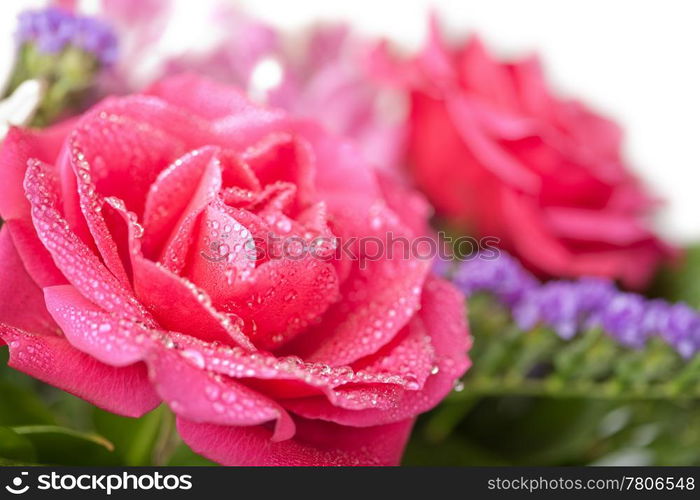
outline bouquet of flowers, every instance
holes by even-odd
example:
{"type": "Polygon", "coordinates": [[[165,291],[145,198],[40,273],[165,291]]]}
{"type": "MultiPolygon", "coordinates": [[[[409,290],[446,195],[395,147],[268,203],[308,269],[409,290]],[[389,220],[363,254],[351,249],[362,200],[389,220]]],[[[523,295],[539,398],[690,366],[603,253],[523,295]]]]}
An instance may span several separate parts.
{"type": "Polygon", "coordinates": [[[0,80],[0,220],[0,464],[163,465],[435,465],[700,464],[700,294],[697,250],[663,240],[649,222],[658,202],[622,156],[620,127],[582,102],[554,92],[537,57],[502,61],[477,37],[449,42],[436,15],[429,19],[429,37],[421,49],[409,53],[391,41],[361,37],[347,25],[318,25],[299,33],[282,31],[222,2],[206,12],[213,40],[204,49],[171,51],[167,41],[177,3],[166,1],[103,0],[88,16],[79,2],[59,1],[19,12],[0,80]]]}

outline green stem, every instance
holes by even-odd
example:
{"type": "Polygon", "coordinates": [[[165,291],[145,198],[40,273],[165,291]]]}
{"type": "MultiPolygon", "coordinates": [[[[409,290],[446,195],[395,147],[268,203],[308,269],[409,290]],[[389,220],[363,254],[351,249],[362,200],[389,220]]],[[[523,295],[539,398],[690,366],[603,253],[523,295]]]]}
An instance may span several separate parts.
{"type": "Polygon", "coordinates": [[[160,431],[154,447],[152,460],[154,465],[159,466],[165,465],[169,462],[179,443],[180,439],[177,433],[175,422],[175,416],[170,409],[164,406],[162,411],[160,431]]]}

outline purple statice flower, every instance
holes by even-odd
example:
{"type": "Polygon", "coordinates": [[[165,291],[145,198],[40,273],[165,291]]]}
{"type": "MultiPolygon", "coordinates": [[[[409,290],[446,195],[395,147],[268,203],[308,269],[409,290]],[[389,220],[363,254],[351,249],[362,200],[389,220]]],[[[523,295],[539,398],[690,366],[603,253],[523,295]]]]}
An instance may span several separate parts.
{"type": "Polygon", "coordinates": [[[74,17],[70,12],[54,7],[50,7],[45,9],[36,11],[27,11],[23,12],[19,15],[17,37],[19,42],[23,43],[30,42],[35,42],[38,47],[42,52],[53,53],[60,51],[65,45],[69,43],[74,31],[74,17]]]}
{"type": "Polygon", "coordinates": [[[514,319],[522,329],[531,329],[539,323],[547,324],[555,330],[562,338],[570,339],[582,328],[590,324],[592,318],[613,296],[615,289],[609,281],[595,278],[587,278],[577,281],[555,281],[542,285],[529,287],[529,291],[523,294],[521,298],[513,308],[514,319]]]}
{"type": "Polygon", "coordinates": [[[669,307],[661,329],[661,334],[664,339],[676,348],[676,349],[683,357],[688,358],[692,357],[700,348],[700,318],[696,310],[685,304],[679,303],[669,307]]]}
{"type": "Polygon", "coordinates": [[[619,291],[610,281],[596,278],[584,278],[573,281],[552,281],[542,285],[514,259],[502,252],[496,260],[488,260],[477,257],[458,265],[452,276],[452,280],[459,289],[468,296],[478,292],[489,292],[510,308],[515,322],[522,330],[529,330],[540,324],[551,328],[564,339],[570,339],[583,329],[596,327],[601,329],[621,343],[630,347],[641,348],[651,336],[658,335],[677,350],[685,358],[690,358],[700,350],[700,313],[686,304],[670,304],[660,299],[647,299],[640,295],[619,291]]]}
{"type": "Polygon", "coordinates": [[[577,292],[580,307],[586,314],[590,315],[598,311],[608,303],[613,298],[617,291],[612,281],[602,278],[584,277],[574,282],[577,292]]]}
{"type": "Polygon", "coordinates": [[[553,328],[563,339],[570,339],[575,335],[585,318],[576,283],[562,281],[560,282],[552,282],[538,288],[534,288],[522,295],[521,299],[514,305],[513,310],[514,319],[521,329],[531,329],[541,322],[553,328]]]}
{"type": "Polygon", "coordinates": [[[673,305],[661,299],[646,300],[644,319],[643,317],[643,327],[649,336],[655,333],[663,333],[667,327],[668,323],[669,312],[673,305]]]}
{"type": "Polygon", "coordinates": [[[645,319],[647,302],[643,297],[632,293],[618,293],[607,303],[602,305],[598,310],[594,311],[595,317],[593,323],[598,325],[621,343],[628,346],[640,348],[644,345],[648,337],[652,332],[648,330],[645,319]]]}
{"type": "Polygon", "coordinates": [[[55,7],[49,7],[44,9],[27,11],[20,14],[18,21],[17,39],[19,43],[34,43],[40,51],[47,53],[56,53],[71,45],[79,48],[94,55],[104,65],[110,65],[115,61],[117,50],[117,40],[111,28],[105,23],[95,18],[79,16],[67,10],[55,7]]]}
{"type": "Polygon", "coordinates": [[[537,286],[535,278],[525,271],[515,259],[502,252],[498,257],[486,259],[479,254],[462,263],[455,272],[452,281],[467,295],[480,291],[490,291],[506,304],[515,305],[527,291],[537,286]]]}
{"type": "Polygon", "coordinates": [[[116,61],[117,51],[117,41],[115,35],[108,25],[95,18],[87,17],[76,17],[76,24],[77,28],[73,42],[78,47],[89,53],[95,54],[104,65],[110,65],[116,61]]]}

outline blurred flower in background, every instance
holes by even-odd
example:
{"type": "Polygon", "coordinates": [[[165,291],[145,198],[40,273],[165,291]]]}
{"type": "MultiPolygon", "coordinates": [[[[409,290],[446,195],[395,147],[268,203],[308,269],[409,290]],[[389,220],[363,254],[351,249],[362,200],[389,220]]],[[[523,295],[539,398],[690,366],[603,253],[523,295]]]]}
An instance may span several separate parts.
{"type": "Polygon", "coordinates": [[[434,18],[428,42],[421,53],[407,61],[397,61],[380,45],[374,60],[378,75],[393,81],[411,96],[407,160],[414,182],[426,193],[440,215],[462,229],[477,235],[498,236],[503,247],[518,256],[526,266],[544,276],[601,276],[619,279],[632,288],[647,284],[658,264],[671,253],[669,249],[648,227],[647,217],[653,210],[655,201],[628,169],[620,155],[621,130],[614,123],[592,111],[579,101],[559,98],[551,93],[536,57],[508,63],[495,60],[477,38],[453,47],[445,43],[434,18]]]}
{"type": "Polygon", "coordinates": [[[6,135],[10,126],[24,125],[28,123],[33,115],[40,101],[42,94],[42,85],[40,81],[34,79],[25,81],[20,84],[11,95],[0,101],[0,142],[6,135]]]}
{"type": "Polygon", "coordinates": [[[10,30],[0,32],[0,96],[6,96],[0,102],[0,142],[4,138],[11,125],[24,125],[30,120],[38,105],[42,94],[42,85],[37,79],[20,83],[13,89],[9,89],[17,57],[16,51],[15,34],[10,30]]]}
{"type": "Polygon", "coordinates": [[[93,87],[97,74],[113,64],[117,57],[117,40],[110,26],[102,20],[92,17],[79,15],[63,7],[51,6],[43,9],[27,10],[19,15],[14,36],[16,42],[9,45],[13,60],[5,88],[5,95],[13,95],[2,107],[4,121],[14,124],[23,124],[33,117],[33,125],[45,125],[59,117],[69,109],[79,109],[93,87]]]}
{"type": "Polygon", "coordinates": [[[68,10],[56,7],[50,7],[42,10],[22,12],[18,19],[17,40],[21,46],[34,45],[37,52],[44,54],[58,54],[68,47],[76,47],[90,54],[105,67],[114,63],[117,55],[117,43],[116,38],[109,26],[102,21],[95,18],[75,15],[68,10]]]}
{"type": "MultiPolygon", "coordinates": [[[[172,86],[167,98],[189,109],[187,115],[232,109],[231,93],[214,90],[233,86],[257,103],[249,109],[283,108],[295,123],[316,122],[341,138],[338,148],[318,147],[309,158],[333,160],[315,173],[337,173],[338,212],[329,216],[329,225],[337,229],[344,209],[369,208],[368,218],[354,223],[359,231],[376,230],[376,213],[389,206],[414,235],[434,234],[428,227],[429,206],[410,183],[425,191],[439,212],[434,224],[457,234],[497,236],[510,254],[473,255],[465,262],[436,262],[431,274],[446,276],[468,298],[473,365],[461,380],[450,359],[462,367],[466,348],[460,299],[447,286],[434,288],[432,275],[423,287],[422,298],[434,301],[415,315],[430,315],[425,325],[452,336],[426,375],[441,380],[438,391],[410,406],[411,416],[423,411],[448,392],[445,401],[417,421],[403,463],[425,465],[699,464],[700,452],[700,246],[688,247],[678,268],[664,270],[642,295],[617,289],[615,279],[625,287],[643,288],[672,250],[648,228],[656,203],[620,157],[620,128],[578,101],[554,96],[536,58],[499,61],[475,38],[455,46],[445,42],[434,20],[427,47],[415,57],[401,58],[387,52],[388,45],[358,34],[365,26],[316,23],[318,12],[309,12],[309,27],[285,32],[222,0],[32,0],[0,45],[0,140],[12,125],[44,126],[68,120],[45,130],[11,129],[3,147],[5,187],[15,193],[4,201],[25,208],[23,180],[28,155],[59,161],[64,196],[73,170],[59,155],[60,139],[71,129],[91,137],[91,175],[100,176],[116,165],[126,199],[144,182],[143,166],[160,167],[147,159],[161,141],[145,131],[160,107],[142,107],[152,97],[112,98],[97,106],[137,120],[112,134],[118,116],[82,110],[113,94],[137,94],[171,85],[165,82],[202,82],[200,74],[225,84],[172,86]],[[381,203],[366,204],[365,174],[375,179],[381,203]],[[364,171],[365,161],[351,154],[353,140],[379,172],[364,171]]],[[[210,463],[187,447],[175,432],[176,415],[208,407],[209,402],[181,407],[182,387],[191,389],[192,402],[204,393],[213,403],[208,422],[218,421],[219,393],[172,376],[175,363],[163,363],[164,372],[150,376],[171,388],[172,412],[166,404],[138,419],[120,417],[6,368],[8,349],[0,350],[0,463],[45,463],[107,465],[186,465],[210,463]],[[21,449],[8,447],[6,437],[23,444],[21,449]]],[[[81,344],[75,352],[95,354],[106,341],[105,356],[115,355],[109,343],[118,330],[92,325],[60,331],[43,307],[43,293],[16,277],[37,272],[35,257],[51,268],[53,261],[36,240],[35,229],[50,238],[56,231],[17,220],[12,209],[3,221],[5,286],[0,287],[0,308],[10,315],[1,320],[29,330],[51,324],[49,336],[32,339],[0,325],[10,342],[14,366],[36,359],[17,355],[18,344],[49,339],[61,344],[95,330],[95,345],[81,344]],[[29,303],[16,290],[31,288],[29,303]],[[37,316],[27,304],[41,306],[37,316]]],[[[317,448],[333,448],[343,426],[323,432],[315,410],[332,412],[330,421],[345,416],[345,408],[319,406],[302,396],[296,410],[315,419],[300,423],[299,443],[312,436],[317,448]]],[[[235,455],[248,445],[224,438],[231,428],[205,428],[189,441],[199,453],[227,463],[241,463],[235,455]]],[[[380,429],[365,440],[348,439],[361,447],[361,461],[395,463],[409,429],[402,426],[400,438],[388,448],[381,443],[391,436],[380,429]]],[[[84,396],[85,377],[69,375],[84,365],[62,356],[42,367],[61,379],[57,385],[84,396]]],[[[258,338],[278,331],[268,294],[264,300],[240,302],[235,307],[263,308],[244,332],[258,338]]],[[[195,141],[200,127],[182,125],[192,117],[172,114],[155,124],[186,142],[195,141]]],[[[319,290],[303,284],[314,271],[306,267],[292,278],[270,284],[271,292],[300,284],[312,294],[319,290]]],[[[98,265],[116,265],[130,254],[125,248],[115,253],[98,241],[98,265]]],[[[110,202],[82,215],[131,224],[136,217],[110,219],[110,212],[125,208],[110,202]]],[[[380,302],[405,277],[399,273],[375,290],[380,302]]],[[[237,141],[245,131],[236,120],[225,121],[234,130],[220,134],[221,141],[237,141]]],[[[344,289],[352,300],[382,276],[370,272],[357,290],[344,289]]],[[[77,190],[89,198],[115,186],[113,181],[77,190]]],[[[397,411],[368,408],[366,417],[396,419],[397,411]]],[[[165,342],[162,354],[179,352],[187,343],[176,334],[177,342],[165,342]]],[[[203,351],[181,352],[200,371],[203,351]]],[[[265,437],[251,446],[251,454],[273,450],[265,437]]],[[[395,327],[396,320],[393,316],[387,322],[371,322],[366,331],[395,327]]],[[[286,162],[286,155],[263,155],[261,161],[286,162]]],[[[99,376],[96,385],[119,391],[124,384],[108,384],[99,376]]],[[[169,173],[175,192],[192,184],[175,180],[169,173]]],[[[316,366],[324,378],[338,367],[316,366]]],[[[190,323],[183,317],[172,327],[179,332],[190,323]]],[[[174,142],[162,151],[167,157],[179,148],[174,142]]],[[[113,240],[123,245],[127,233],[116,232],[113,240]]],[[[134,222],[133,235],[150,231],[134,222]]],[[[138,282],[121,275],[127,290],[138,282]]],[[[72,222],[83,224],[80,212],[72,212],[72,222]]],[[[225,194],[235,200],[241,193],[234,188],[225,194]]],[[[162,203],[162,212],[175,207],[171,201],[162,203]]],[[[383,358],[381,374],[393,366],[383,358]]],[[[325,304],[327,293],[309,305],[325,304]]],[[[329,461],[314,451],[308,458],[329,461]]],[[[134,399],[133,383],[124,398],[134,399]]],[[[365,329],[352,327],[350,338],[365,329]]],[[[235,274],[226,270],[227,286],[235,274]]]]}
{"type": "Polygon", "coordinates": [[[165,75],[187,72],[198,73],[244,89],[256,101],[283,109],[298,117],[318,120],[334,133],[352,138],[375,166],[394,172],[401,156],[404,137],[405,105],[400,92],[369,77],[367,61],[372,43],[354,35],[347,25],[317,25],[305,33],[285,34],[223,2],[205,2],[198,14],[211,34],[210,39],[196,47],[182,47],[176,51],[163,49],[163,41],[182,17],[186,4],[174,1],[121,2],[114,0],[105,0],[102,7],[104,15],[119,27],[126,53],[118,67],[117,78],[104,79],[103,93],[133,91],[165,75]]]}
{"type": "Polygon", "coordinates": [[[485,292],[490,293],[509,308],[518,327],[524,331],[530,331],[541,325],[545,325],[566,340],[593,328],[600,328],[620,343],[636,349],[644,348],[652,336],[657,336],[669,344],[685,359],[691,359],[700,349],[700,314],[685,303],[672,304],[660,299],[648,299],[638,294],[618,291],[610,280],[586,277],[574,281],[556,280],[540,283],[510,255],[503,253],[495,259],[476,258],[459,264],[452,275],[452,280],[457,287],[468,296],[485,292]]]}

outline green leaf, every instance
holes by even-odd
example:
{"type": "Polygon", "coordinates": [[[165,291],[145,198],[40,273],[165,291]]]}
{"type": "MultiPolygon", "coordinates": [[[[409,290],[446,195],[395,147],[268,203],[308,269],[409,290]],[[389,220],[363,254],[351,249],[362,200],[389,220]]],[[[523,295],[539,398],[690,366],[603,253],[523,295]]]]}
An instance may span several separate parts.
{"type": "Polygon", "coordinates": [[[9,351],[8,346],[4,345],[0,347],[0,381],[16,387],[35,389],[36,384],[34,379],[18,371],[13,369],[8,366],[9,356],[9,351]]]}
{"type": "Polygon", "coordinates": [[[451,436],[449,440],[437,445],[426,440],[418,433],[414,433],[413,437],[409,443],[402,459],[402,465],[409,466],[500,466],[511,465],[508,461],[487,449],[485,449],[458,435],[451,436]]]}
{"type": "Polygon", "coordinates": [[[24,424],[55,424],[55,419],[47,407],[35,393],[32,388],[20,387],[0,380],[0,399],[3,403],[0,406],[0,425],[10,426],[24,424]]]}
{"type": "Polygon", "coordinates": [[[140,418],[136,419],[119,416],[97,408],[94,409],[93,418],[96,430],[102,435],[110,440],[115,445],[115,452],[120,458],[123,465],[136,466],[153,465],[154,452],[161,431],[164,415],[168,409],[164,407],[160,407],[140,418]]]}
{"type": "Polygon", "coordinates": [[[197,454],[189,448],[186,444],[181,442],[176,448],[170,459],[166,465],[171,466],[215,466],[216,464],[197,454]]]}
{"type": "Polygon", "coordinates": [[[36,458],[34,448],[30,440],[19,434],[13,429],[6,427],[0,427],[0,459],[8,463],[23,462],[34,462],[36,458]]]}
{"type": "Polygon", "coordinates": [[[672,262],[664,267],[659,273],[652,288],[653,294],[673,301],[683,301],[696,308],[700,308],[700,243],[696,243],[685,248],[682,256],[676,261],[672,262]]]}
{"type": "Polygon", "coordinates": [[[54,416],[43,400],[39,397],[37,389],[39,385],[35,380],[7,366],[8,358],[8,349],[3,345],[0,349],[0,402],[0,425],[8,426],[24,424],[56,424],[54,416]]]}
{"type": "Polygon", "coordinates": [[[78,397],[50,386],[42,384],[42,395],[44,396],[51,411],[55,416],[58,425],[69,428],[84,431],[93,431],[92,414],[94,405],[78,397]]]}
{"type": "Polygon", "coordinates": [[[119,465],[116,455],[113,452],[113,444],[102,436],[96,434],[82,432],[58,426],[44,425],[34,425],[32,426],[20,426],[11,428],[15,433],[29,441],[33,446],[36,452],[36,457],[39,462],[47,464],[64,465],[119,465]]]}

